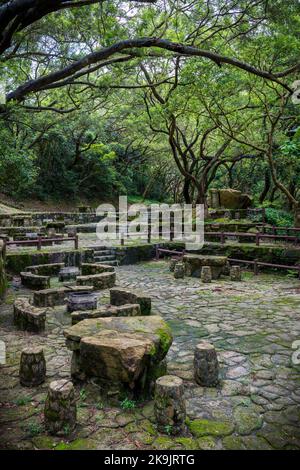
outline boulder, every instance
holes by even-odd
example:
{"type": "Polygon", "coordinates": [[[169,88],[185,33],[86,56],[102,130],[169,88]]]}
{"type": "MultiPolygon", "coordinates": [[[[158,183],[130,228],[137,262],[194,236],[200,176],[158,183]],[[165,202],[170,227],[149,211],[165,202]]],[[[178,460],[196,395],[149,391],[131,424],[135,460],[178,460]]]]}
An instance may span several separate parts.
{"type": "Polygon", "coordinates": [[[236,190],[232,189],[220,189],[219,192],[220,206],[227,209],[245,209],[251,206],[252,202],[251,197],[246,194],[242,194],[241,191],[236,190]]]}

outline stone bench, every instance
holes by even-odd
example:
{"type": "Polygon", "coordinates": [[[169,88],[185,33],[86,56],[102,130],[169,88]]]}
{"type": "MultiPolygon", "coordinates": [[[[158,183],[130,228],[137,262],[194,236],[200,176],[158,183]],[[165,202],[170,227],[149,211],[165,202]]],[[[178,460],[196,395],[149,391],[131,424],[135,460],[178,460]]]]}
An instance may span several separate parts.
{"type": "Polygon", "coordinates": [[[31,289],[36,290],[45,289],[50,288],[50,278],[49,276],[45,276],[34,274],[30,272],[21,272],[20,274],[22,285],[31,289]]]}
{"type": "Polygon", "coordinates": [[[109,266],[104,264],[88,263],[82,263],[81,266],[81,271],[83,276],[89,275],[93,275],[98,274],[110,272],[115,272],[115,270],[113,266],[109,266]]]}
{"type": "Polygon", "coordinates": [[[61,269],[65,266],[64,263],[54,263],[50,264],[46,264],[31,266],[26,267],[25,270],[27,272],[31,272],[38,275],[51,276],[57,276],[60,270],[61,269]]]}
{"type": "Polygon", "coordinates": [[[121,306],[115,306],[111,305],[103,306],[97,309],[93,310],[78,311],[72,312],[71,316],[72,324],[75,324],[85,319],[95,318],[114,317],[139,316],[141,315],[140,304],[126,304],[121,306]]]}
{"type": "Polygon", "coordinates": [[[66,303],[66,297],[69,293],[80,292],[93,292],[93,286],[64,286],[62,287],[42,290],[34,292],[33,297],[33,302],[34,306],[41,307],[52,307],[66,303]]]}
{"type": "Polygon", "coordinates": [[[165,368],[164,359],[172,343],[172,334],[170,328],[160,316],[137,316],[135,317],[114,317],[91,319],[86,319],[68,328],[64,332],[67,347],[73,352],[71,371],[73,379],[85,380],[92,377],[96,379],[103,389],[113,391],[117,394],[126,392],[140,396],[144,394],[149,395],[153,382],[160,376],[165,374],[165,368]]]}
{"type": "Polygon", "coordinates": [[[227,268],[228,261],[226,256],[215,256],[205,255],[191,254],[187,254],[183,256],[183,261],[185,265],[185,272],[187,276],[199,277],[200,279],[203,266],[210,266],[212,273],[212,279],[218,279],[220,276],[227,268]]]}
{"type": "Polygon", "coordinates": [[[46,313],[46,309],[37,308],[30,304],[28,298],[24,297],[20,297],[15,300],[14,305],[14,324],[23,331],[38,332],[45,330],[46,313]]]}
{"type": "Polygon", "coordinates": [[[151,311],[151,298],[140,292],[136,290],[132,291],[132,290],[117,287],[110,289],[110,304],[113,305],[120,306],[126,304],[139,304],[141,311],[141,315],[150,315],[151,311]]]}
{"type": "Polygon", "coordinates": [[[110,288],[114,286],[116,281],[116,273],[114,272],[103,272],[105,273],[91,275],[81,276],[77,276],[76,280],[76,284],[79,286],[92,285],[94,288],[94,290],[99,290],[106,289],[110,288]]]}

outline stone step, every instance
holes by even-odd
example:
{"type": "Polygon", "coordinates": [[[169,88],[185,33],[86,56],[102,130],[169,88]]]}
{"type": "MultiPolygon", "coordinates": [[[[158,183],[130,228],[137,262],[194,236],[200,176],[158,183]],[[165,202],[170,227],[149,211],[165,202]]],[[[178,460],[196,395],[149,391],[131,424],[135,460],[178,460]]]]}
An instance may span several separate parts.
{"type": "Polygon", "coordinates": [[[111,249],[106,246],[102,245],[95,245],[93,246],[89,246],[88,248],[93,250],[96,251],[101,250],[99,251],[104,250],[109,250],[111,249]]]}
{"type": "Polygon", "coordinates": [[[111,255],[112,253],[112,251],[110,250],[94,250],[94,255],[97,256],[104,256],[111,255]]]}
{"type": "MultiPolygon", "coordinates": [[[[118,266],[119,264],[117,260],[115,259],[116,260],[106,261],[105,260],[105,265],[112,266],[118,266]]],[[[98,264],[102,264],[104,263],[100,263],[98,264]]],[[[97,264],[97,263],[98,262],[94,263],[97,264]]]]}
{"type": "Polygon", "coordinates": [[[109,255],[105,256],[94,256],[95,261],[100,262],[104,262],[104,265],[106,261],[110,261],[115,260],[115,256],[113,255],[109,255]]]}

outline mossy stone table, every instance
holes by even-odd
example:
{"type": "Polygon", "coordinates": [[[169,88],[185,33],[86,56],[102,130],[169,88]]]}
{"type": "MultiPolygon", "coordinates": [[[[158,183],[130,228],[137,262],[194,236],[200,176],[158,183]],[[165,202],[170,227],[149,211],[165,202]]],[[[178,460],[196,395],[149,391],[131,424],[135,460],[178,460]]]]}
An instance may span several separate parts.
{"type": "Polygon", "coordinates": [[[201,254],[187,254],[183,257],[183,261],[185,265],[185,272],[187,276],[197,277],[201,277],[202,266],[210,266],[212,273],[212,279],[218,279],[222,273],[225,273],[228,266],[228,258],[225,256],[199,255],[201,254]]]}
{"type": "Polygon", "coordinates": [[[67,347],[73,351],[71,375],[74,379],[85,380],[89,378],[96,378],[102,388],[112,392],[121,393],[125,391],[136,396],[149,395],[151,388],[158,377],[166,373],[162,363],[172,343],[172,337],[171,330],[163,319],[158,316],[137,316],[135,317],[114,317],[90,319],[86,319],[68,328],[64,331],[67,347]]]}

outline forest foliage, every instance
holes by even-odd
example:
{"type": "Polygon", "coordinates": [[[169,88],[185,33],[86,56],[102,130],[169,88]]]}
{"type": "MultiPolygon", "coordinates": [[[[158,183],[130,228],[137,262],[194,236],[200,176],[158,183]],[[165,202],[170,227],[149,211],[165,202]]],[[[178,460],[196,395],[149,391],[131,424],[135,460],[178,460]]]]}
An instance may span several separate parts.
{"type": "Polygon", "coordinates": [[[299,48],[300,42],[300,3],[296,0],[196,0],[164,0],[136,2],[101,1],[75,2],[40,0],[38,10],[34,0],[27,12],[24,0],[2,1],[0,5],[0,64],[1,84],[5,86],[6,98],[0,108],[0,192],[19,198],[113,199],[120,194],[137,195],[162,201],[191,202],[204,202],[209,188],[231,187],[252,194],[255,204],[292,210],[300,199],[300,102],[296,83],[300,78],[299,48]],[[23,5],[21,12],[13,8],[16,3],[23,5]]]}

